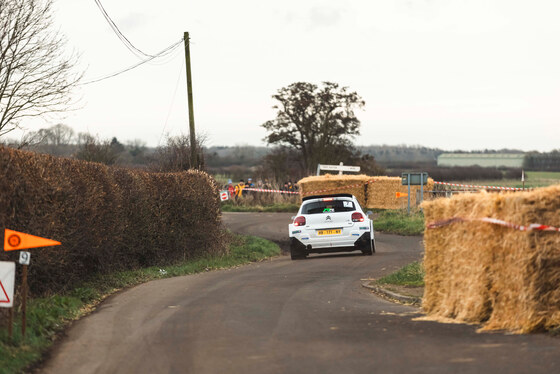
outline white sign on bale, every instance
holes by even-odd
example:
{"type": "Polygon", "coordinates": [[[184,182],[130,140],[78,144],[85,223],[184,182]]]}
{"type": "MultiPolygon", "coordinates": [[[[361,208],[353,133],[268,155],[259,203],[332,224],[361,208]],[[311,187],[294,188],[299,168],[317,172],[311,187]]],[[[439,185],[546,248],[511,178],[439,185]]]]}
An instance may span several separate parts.
{"type": "Polygon", "coordinates": [[[352,172],[359,172],[361,167],[357,166],[345,166],[342,162],[338,165],[332,165],[318,164],[317,171],[317,175],[320,175],[320,171],[322,170],[331,171],[339,171],[339,175],[343,175],[342,174],[343,171],[352,172]]]}
{"type": "Polygon", "coordinates": [[[0,307],[4,307],[9,308],[13,307],[13,301],[15,278],[15,262],[10,262],[0,261],[0,307]]]}

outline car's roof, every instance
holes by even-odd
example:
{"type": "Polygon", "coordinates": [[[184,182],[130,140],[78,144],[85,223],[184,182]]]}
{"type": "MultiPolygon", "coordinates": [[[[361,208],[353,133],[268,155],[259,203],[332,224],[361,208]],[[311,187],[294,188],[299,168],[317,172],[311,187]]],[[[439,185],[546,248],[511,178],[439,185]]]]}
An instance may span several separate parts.
{"type": "Polygon", "coordinates": [[[326,195],[315,195],[311,196],[303,197],[302,201],[304,202],[310,200],[314,199],[327,198],[345,197],[348,198],[354,198],[354,196],[350,194],[330,194],[326,195]]]}

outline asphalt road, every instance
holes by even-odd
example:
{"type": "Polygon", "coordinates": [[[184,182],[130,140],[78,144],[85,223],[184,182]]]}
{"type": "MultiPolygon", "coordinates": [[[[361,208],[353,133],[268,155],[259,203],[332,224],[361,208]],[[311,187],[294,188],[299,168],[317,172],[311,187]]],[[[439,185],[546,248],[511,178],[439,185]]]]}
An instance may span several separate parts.
{"type": "MultiPolygon", "coordinates": [[[[378,235],[377,252],[373,257],[359,254],[313,255],[307,260],[291,261],[287,256],[233,269],[149,282],[113,296],[102,303],[96,312],[74,324],[54,350],[40,371],[47,373],[549,373],[560,372],[560,339],[538,334],[521,336],[498,333],[476,334],[476,326],[414,321],[420,315],[418,309],[385,301],[361,287],[361,279],[383,275],[421,256],[421,238],[378,235]]],[[[235,231],[261,235],[281,242],[285,240],[290,214],[224,213],[224,223],[235,231]]]]}

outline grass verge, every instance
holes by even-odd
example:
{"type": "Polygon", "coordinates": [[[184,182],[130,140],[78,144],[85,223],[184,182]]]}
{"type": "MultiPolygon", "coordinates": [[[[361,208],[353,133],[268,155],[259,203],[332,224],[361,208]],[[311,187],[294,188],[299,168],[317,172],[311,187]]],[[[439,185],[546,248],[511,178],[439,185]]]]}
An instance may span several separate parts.
{"type": "Polygon", "coordinates": [[[401,235],[421,235],[424,230],[424,216],[422,212],[412,212],[409,216],[405,211],[399,210],[386,210],[378,212],[378,218],[374,218],[374,229],[377,231],[401,235]]]}
{"type": "Polygon", "coordinates": [[[106,297],[124,288],[153,280],[231,267],[261,260],[280,254],[280,249],[277,244],[264,239],[250,236],[235,235],[231,245],[229,254],[216,257],[209,257],[165,267],[152,267],[101,275],[62,295],[54,295],[49,297],[32,299],[28,301],[27,317],[27,329],[25,339],[22,340],[20,320],[18,312],[13,328],[14,334],[12,341],[8,338],[7,328],[0,328],[0,374],[19,373],[34,363],[38,362],[45,351],[52,344],[57,333],[63,330],[69,323],[89,313],[106,297]]]}
{"type": "Polygon", "coordinates": [[[381,285],[393,285],[409,287],[420,287],[424,286],[424,270],[422,264],[419,262],[414,262],[407,265],[395,272],[379,279],[376,282],[376,284],[381,285]]]}
{"type": "Polygon", "coordinates": [[[300,206],[299,204],[285,203],[278,203],[270,205],[265,206],[261,205],[237,205],[225,203],[222,206],[222,211],[225,212],[292,212],[296,214],[300,206]]]}

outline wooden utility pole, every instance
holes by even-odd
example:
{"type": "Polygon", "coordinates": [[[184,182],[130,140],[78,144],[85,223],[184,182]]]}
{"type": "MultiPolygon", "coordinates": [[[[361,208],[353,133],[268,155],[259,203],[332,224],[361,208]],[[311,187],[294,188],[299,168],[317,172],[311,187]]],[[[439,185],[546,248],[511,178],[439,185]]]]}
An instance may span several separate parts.
{"type": "Polygon", "coordinates": [[[198,168],[197,156],[196,141],[195,130],[194,117],[193,106],[192,83],[191,69],[190,58],[190,41],[188,32],[184,32],[184,39],[186,62],[187,85],[188,93],[189,119],[190,136],[191,152],[191,164],[194,168],[198,168]]]}

